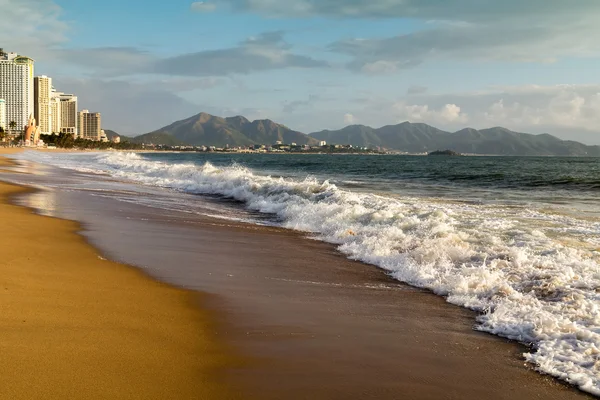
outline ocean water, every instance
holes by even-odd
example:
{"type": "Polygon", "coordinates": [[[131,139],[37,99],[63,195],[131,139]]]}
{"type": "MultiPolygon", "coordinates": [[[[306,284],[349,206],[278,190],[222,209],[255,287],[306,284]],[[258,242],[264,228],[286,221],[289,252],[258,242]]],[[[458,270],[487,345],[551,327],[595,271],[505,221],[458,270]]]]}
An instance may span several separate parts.
{"type": "Polygon", "coordinates": [[[217,217],[237,218],[253,223],[267,223],[305,232],[312,237],[335,244],[346,257],[379,266],[397,280],[444,295],[448,302],[479,311],[474,328],[528,344],[530,350],[523,356],[539,371],[557,377],[600,397],[600,158],[381,156],[319,155],[254,155],[179,153],[50,153],[26,152],[17,157],[80,171],[87,174],[103,174],[119,180],[164,189],[151,196],[136,196],[134,191],[122,199],[161,208],[173,205],[168,193],[181,192],[196,195],[186,197],[185,207],[194,211],[194,203],[210,201],[209,213],[217,217]]]}

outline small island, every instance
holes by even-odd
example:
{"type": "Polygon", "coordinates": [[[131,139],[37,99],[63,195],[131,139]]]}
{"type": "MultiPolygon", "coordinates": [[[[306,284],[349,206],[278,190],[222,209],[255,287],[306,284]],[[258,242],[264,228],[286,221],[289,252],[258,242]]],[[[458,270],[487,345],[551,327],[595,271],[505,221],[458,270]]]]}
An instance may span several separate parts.
{"type": "Polygon", "coordinates": [[[450,150],[438,150],[428,153],[428,155],[432,156],[437,156],[441,155],[446,156],[460,156],[463,154],[450,150]]]}

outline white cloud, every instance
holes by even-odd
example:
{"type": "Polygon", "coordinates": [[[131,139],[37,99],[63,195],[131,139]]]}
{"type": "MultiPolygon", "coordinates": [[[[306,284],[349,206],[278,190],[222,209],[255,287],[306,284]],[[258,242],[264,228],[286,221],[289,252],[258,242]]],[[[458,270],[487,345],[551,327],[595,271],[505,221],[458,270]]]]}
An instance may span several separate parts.
{"type": "Polygon", "coordinates": [[[217,7],[215,3],[209,3],[202,1],[198,2],[193,2],[191,5],[191,10],[197,12],[211,12],[215,11],[217,7]]]}
{"type": "Polygon", "coordinates": [[[68,29],[68,24],[61,19],[62,10],[57,4],[50,0],[0,0],[0,31],[1,45],[7,51],[12,51],[27,55],[34,58],[45,57],[51,57],[54,47],[65,42],[68,29]]]}
{"type": "MultiPolygon", "coordinates": [[[[586,131],[600,130],[600,85],[587,85],[583,86],[575,85],[562,85],[549,87],[528,87],[528,92],[518,87],[513,94],[509,91],[496,95],[502,97],[498,100],[493,102],[483,113],[484,120],[492,124],[510,124],[531,129],[541,127],[555,131],[562,129],[567,130],[580,129],[586,131]]],[[[485,95],[481,97],[490,97],[490,95],[485,95]]]]}
{"type": "Polygon", "coordinates": [[[461,108],[455,104],[446,104],[438,109],[433,109],[427,104],[420,105],[414,104],[408,104],[403,100],[392,105],[392,109],[398,121],[408,120],[412,122],[424,122],[434,124],[440,124],[444,125],[451,124],[463,124],[469,121],[467,114],[461,112],[461,108]]]}
{"type": "Polygon", "coordinates": [[[424,122],[446,130],[457,130],[468,126],[479,129],[500,126],[513,130],[530,133],[549,133],[565,139],[571,139],[593,144],[600,144],[600,84],[592,85],[559,85],[543,86],[529,85],[506,87],[494,87],[484,91],[461,93],[435,94],[427,92],[407,95],[397,98],[383,98],[377,95],[361,99],[358,104],[361,108],[351,109],[345,112],[360,112],[364,123],[375,127],[407,120],[414,122],[424,122]]]}
{"type": "Polygon", "coordinates": [[[346,113],[344,116],[344,124],[349,125],[351,125],[356,124],[357,120],[354,115],[350,113],[346,113]]]}

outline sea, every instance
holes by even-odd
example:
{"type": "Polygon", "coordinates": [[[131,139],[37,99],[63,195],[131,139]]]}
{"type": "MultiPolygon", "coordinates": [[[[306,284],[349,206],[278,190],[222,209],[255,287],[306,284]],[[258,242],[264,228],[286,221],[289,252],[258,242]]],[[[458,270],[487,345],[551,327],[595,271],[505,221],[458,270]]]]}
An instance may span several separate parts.
{"type": "Polygon", "coordinates": [[[261,225],[273,225],[304,232],[306,236],[334,244],[348,258],[377,266],[398,281],[434,292],[453,304],[478,311],[474,329],[518,341],[529,347],[523,358],[540,372],[554,376],[600,397],[600,158],[366,155],[306,155],[284,154],[87,152],[61,153],[28,151],[16,156],[22,159],[74,170],[86,175],[85,189],[106,193],[119,200],[158,208],[173,209],[261,225]],[[153,188],[149,196],[142,188],[153,188]],[[119,182],[119,191],[111,182],[119,182]]]}

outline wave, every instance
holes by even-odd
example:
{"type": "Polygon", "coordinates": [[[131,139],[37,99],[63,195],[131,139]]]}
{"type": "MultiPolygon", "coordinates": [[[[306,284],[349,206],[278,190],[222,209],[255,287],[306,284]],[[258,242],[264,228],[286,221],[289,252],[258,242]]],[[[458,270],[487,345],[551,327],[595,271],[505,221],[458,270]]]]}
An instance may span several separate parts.
{"type": "Polygon", "coordinates": [[[531,347],[524,357],[539,371],[560,378],[592,394],[600,395],[600,252],[597,241],[588,239],[600,235],[600,223],[518,207],[429,201],[422,198],[390,197],[342,190],[327,180],[278,178],[259,175],[239,165],[220,167],[207,163],[199,166],[192,163],[176,164],[148,160],[137,154],[116,153],[94,155],[93,168],[117,177],[191,193],[219,195],[242,202],[250,210],[276,215],[284,227],[309,233],[317,238],[337,245],[339,250],[348,257],[378,266],[398,280],[443,296],[451,303],[479,311],[475,329],[519,341],[531,347]]]}

